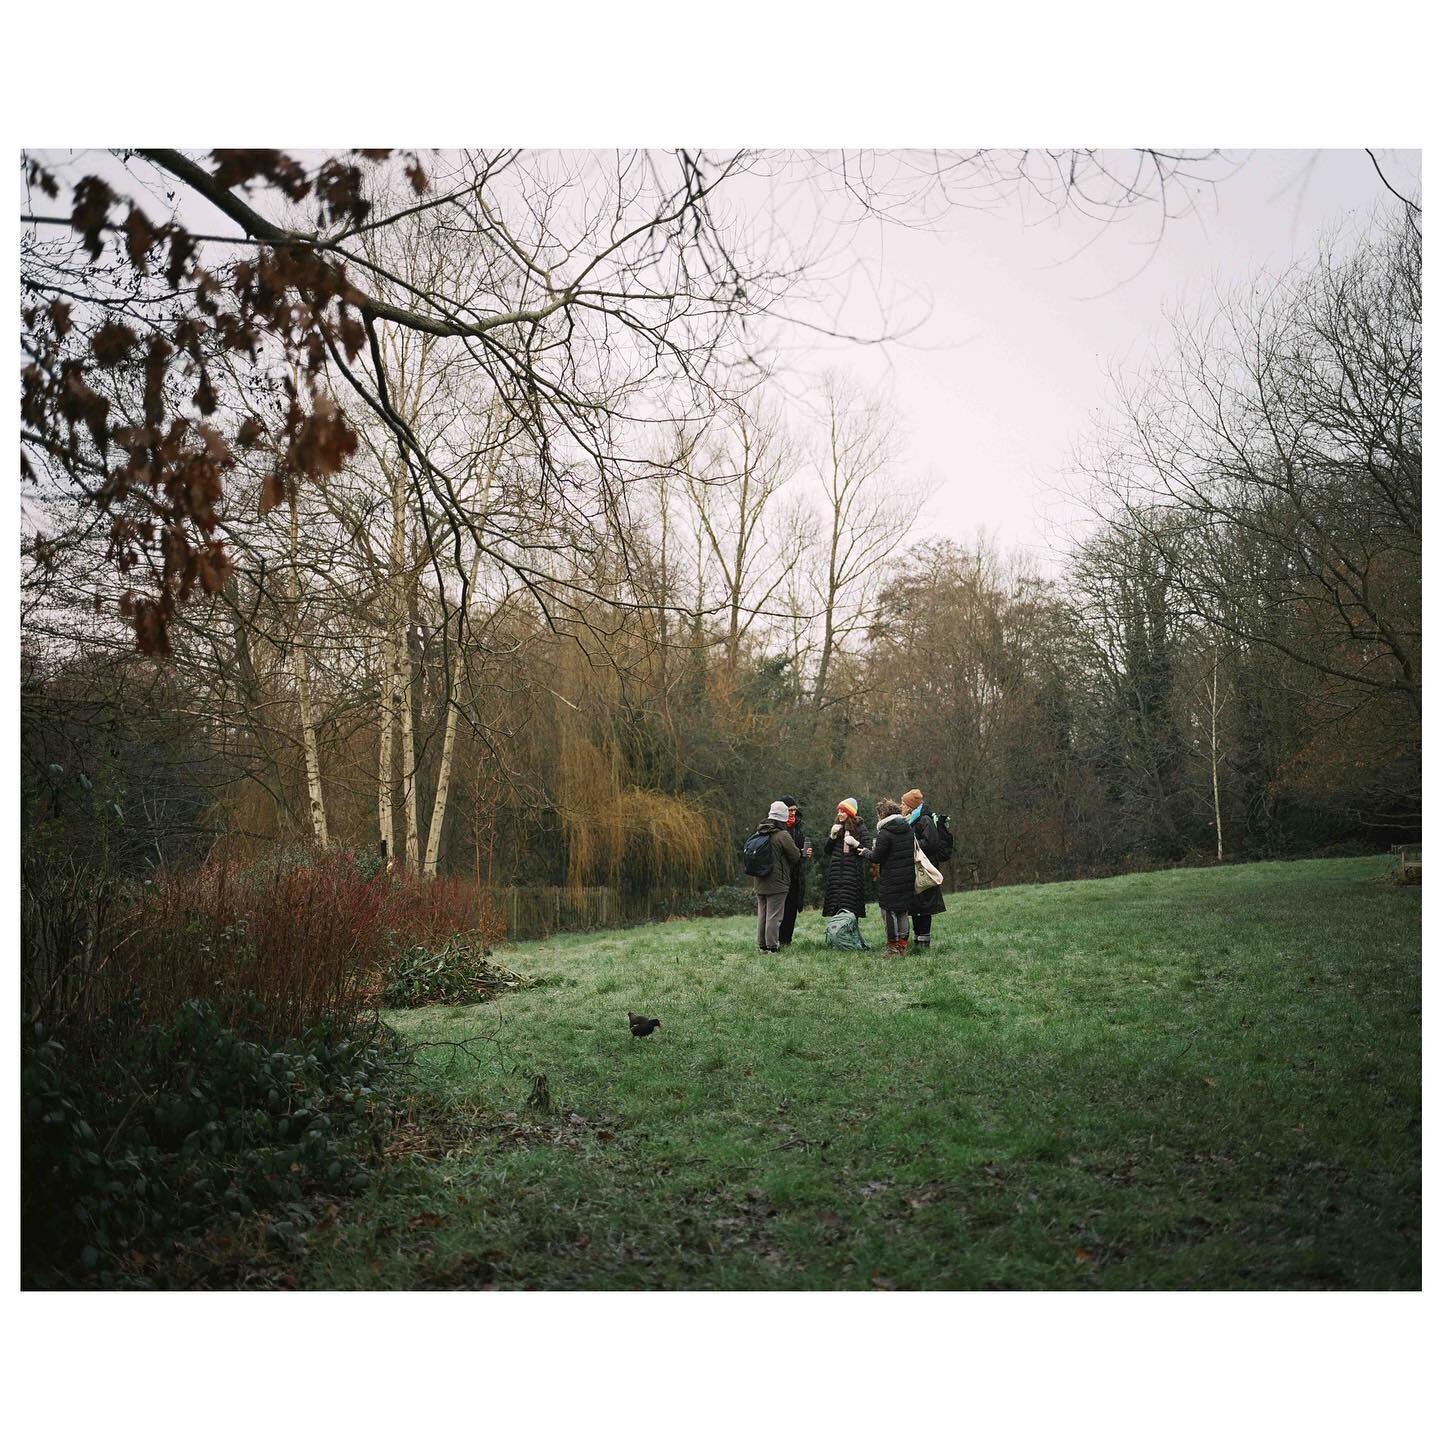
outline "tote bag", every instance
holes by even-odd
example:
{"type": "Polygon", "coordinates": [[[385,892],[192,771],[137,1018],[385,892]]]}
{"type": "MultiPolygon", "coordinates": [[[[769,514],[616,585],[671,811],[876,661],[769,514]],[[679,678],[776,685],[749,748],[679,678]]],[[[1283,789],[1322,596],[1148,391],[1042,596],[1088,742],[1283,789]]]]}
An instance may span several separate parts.
{"type": "Polygon", "coordinates": [[[943,875],[924,853],[917,839],[914,848],[914,891],[918,894],[941,885],[943,881],[943,875]]]}

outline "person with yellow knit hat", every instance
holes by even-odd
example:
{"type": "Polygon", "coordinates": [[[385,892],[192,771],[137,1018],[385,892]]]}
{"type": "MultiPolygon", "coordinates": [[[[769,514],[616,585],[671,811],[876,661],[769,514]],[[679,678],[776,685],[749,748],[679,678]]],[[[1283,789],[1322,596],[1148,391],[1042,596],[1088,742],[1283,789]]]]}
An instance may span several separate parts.
{"type": "MultiPolygon", "coordinates": [[[[902,795],[900,805],[915,838],[915,842],[934,864],[941,865],[953,855],[953,839],[950,835],[943,816],[939,816],[926,804],[923,792],[918,788],[911,788],[902,795]]],[[[926,949],[930,947],[933,916],[946,910],[943,887],[938,885],[914,895],[911,912],[915,948],[926,949]]]]}

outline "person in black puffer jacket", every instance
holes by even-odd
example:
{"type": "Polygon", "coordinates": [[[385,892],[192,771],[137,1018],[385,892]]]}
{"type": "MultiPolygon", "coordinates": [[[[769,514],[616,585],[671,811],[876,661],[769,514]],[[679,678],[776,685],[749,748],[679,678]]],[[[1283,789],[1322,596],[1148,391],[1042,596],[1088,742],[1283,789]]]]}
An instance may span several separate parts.
{"type": "MultiPolygon", "coordinates": [[[[949,860],[953,852],[953,839],[940,822],[934,811],[925,802],[923,793],[916,787],[901,796],[900,806],[922,851],[937,867],[949,860]]],[[[914,895],[911,912],[914,924],[914,939],[916,948],[929,948],[931,941],[931,927],[934,914],[943,913],[946,908],[942,886],[937,886],[914,895]]]]}
{"type": "Polygon", "coordinates": [[[804,832],[801,813],[794,796],[782,795],[781,799],[788,808],[787,827],[802,859],[792,866],[783,914],[778,935],[780,947],[788,946],[792,942],[797,916],[803,904],[806,862],[813,856],[813,849],[804,832]]]}
{"type": "Polygon", "coordinates": [[[845,909],[859,918],[865,917],[864,887],[865,883],[865,863],[861,853],[869,851],[872,843],[870,833],[858,815],[857,801],[848,797],[839,804],[824,850],[827,858],[822,916],[830,917],[845,909]]]}
{"type": "Polygon", "coordinates": [[[877,829],[873,846],[867,857],[878,866],[877,898],[885,920],[887,953],[905,953],[908,947],[909,915],[916,898],[914,890],[914,835],[897,802],[886,799],[877,805],[877,829]]]}

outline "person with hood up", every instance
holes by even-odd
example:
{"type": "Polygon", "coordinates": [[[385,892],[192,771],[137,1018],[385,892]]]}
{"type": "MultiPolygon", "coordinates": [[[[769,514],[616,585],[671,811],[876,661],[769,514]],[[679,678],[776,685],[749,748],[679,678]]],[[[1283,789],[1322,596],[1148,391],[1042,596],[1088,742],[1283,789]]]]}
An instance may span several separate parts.
{"type": "Polygon", "coordinates": [[[828,918],[844,910],[862,919],[865,915],[863,854],[871,849],[871,835],[859,816],[857,801],[852,797],[840,801],[824,849],[827,859],[822,915],[828,918]]]}
{"type": "MultiPolygon", "coordinates": [[[[953,840],[944,824],[944,817],[940,817],[926,804],[922,791],[914,787],[901,796],[900,807],[924,855],[938,866],[952,858],[953,840]]],[[[942,885],[938,885],[914,895],[911,909],[916,949],[930,947],[933,916],[946,910],[942,885]]]]}
{"type": "Polygon", "coordinates": [[[757,944],[762,953],[779,953],[779,933],[793,870],[798,869],[802,856],[789,830],[790,807],[781,799],[771,803],[767,817],[757,828],[756,835],[770,836],[772,861],[768,874],[754,876],[757,901],[757,944]]]}
{"type": "Polygon", "coordinates": [[[780,947],[791,944],[799,910],[803,905],[805,880],[805,862],[813,857],[813,849],[804,832],[801,816],[795,797],[783,794],[780,799],[788,808],[787,827],[801,857],[800,863],[793,865],[778,935],[780,947]]]}
{"type": "Polygon", "coordinates": [[[878,867],[877,898],[885,921],[887,954],[905,954],[908,948],[909,915],[916,898],[914,887],[914,854],[915,838],[899,804],[886,798],[877,804],[877,831],[869,857],[878,867]]]}

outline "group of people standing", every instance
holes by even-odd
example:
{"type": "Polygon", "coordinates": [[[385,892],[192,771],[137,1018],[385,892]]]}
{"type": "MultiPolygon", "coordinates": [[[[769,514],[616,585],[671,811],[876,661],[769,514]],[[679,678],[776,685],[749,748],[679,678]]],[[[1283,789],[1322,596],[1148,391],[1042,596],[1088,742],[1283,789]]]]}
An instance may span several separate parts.
{"type": "MultiPolygon", "coordinates": [[[[952,857],[953,843],[945,816],[936,814],[926,803],[922,792],[912,787],[897,801],[884,799],[877,804],[874,836],[860,817],[854,797],[840,801],[823,848],[827,858],[822,914],[828,918],[846,910],[860,919],[865,916],[865,867],[875,866],[877,901],[884,917],[887,953],[906,953],[913,927],[916,949],[930,946],[933,916],[946,910],[942,886],[915,890],[916,847],[937,866],[952,857]]],[[[792,796],[783,796],[773,804],[752,840],[769,837],[770,867],[767,873],[755,873],[758,946],[762,952],[776,952],[792,941],[796,918],[803,901],[805,862],[813,857],[813,846],[805,835],[798,806],[792,796]]]]}

